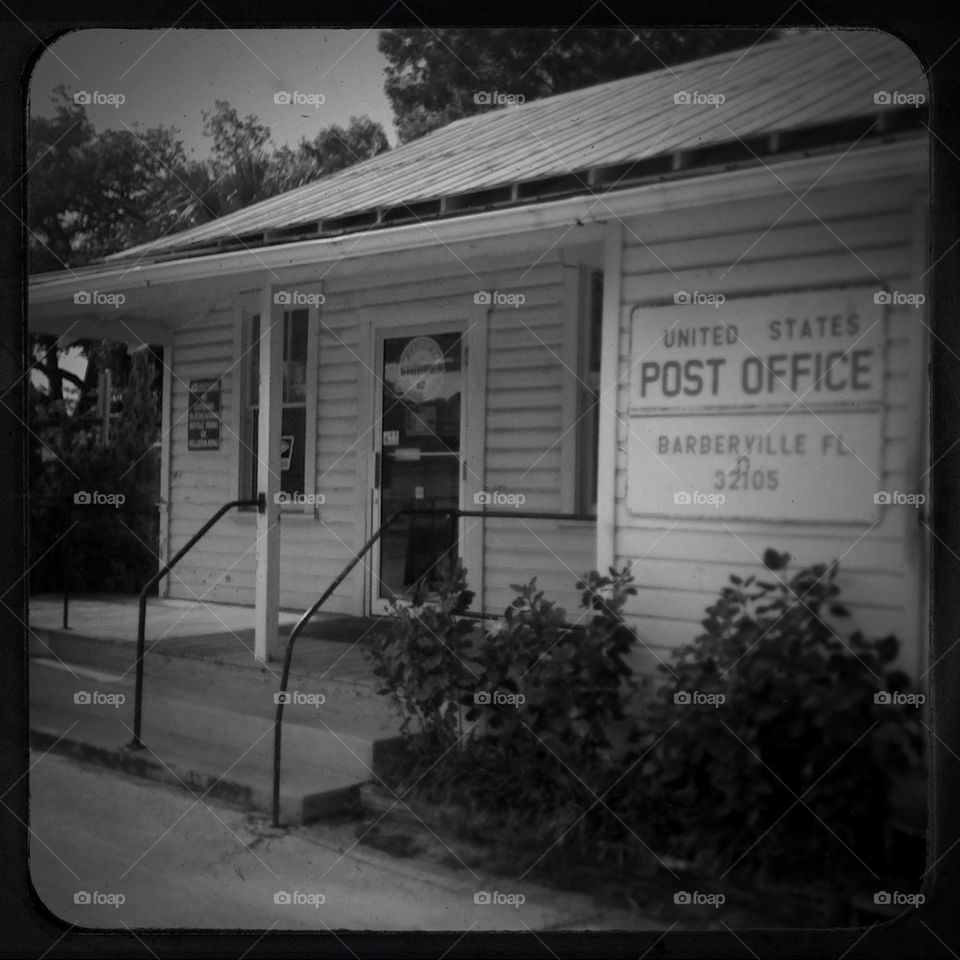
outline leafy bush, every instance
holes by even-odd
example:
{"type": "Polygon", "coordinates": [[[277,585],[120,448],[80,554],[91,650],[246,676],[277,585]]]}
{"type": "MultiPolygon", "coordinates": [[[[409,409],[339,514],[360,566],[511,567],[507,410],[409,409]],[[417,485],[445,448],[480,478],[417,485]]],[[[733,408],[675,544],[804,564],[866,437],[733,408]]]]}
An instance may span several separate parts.
{"type": "Polygon", "coordinates": [[[473,637],[474,625],[458,616],[469,606],[464,572],[460,566],[440,584],[438,602],[424,606],[394,603],[394,617],[373,651],[374,670],[403,711],[405,733],[423,732],[396,781],[414,784],[420,801],[458,804],[478,823],[494,817],[511,837],[536,837],[540,854],[544,837],[567,844],[596,831],[598,820],[610,819],[606,807],[593,801],[621,771],[609,761],[611,724],[623,719],[626,700],[635,685],[625,658],[636,638],[621,617],[626,599],[635,592],[628,569],[602,577],[594,571],[579,583],[586,622],[571,626],[563,609],[545,598],[536,581],[514,587],[517,596],[498,624],[473,637]],[[459,736],[462,750],[449,749],[459,736]],[[462,719],[475,723],[465,730],[462,719]]]}
{"type": "Polygon", "coordinates": [[[97,382],[90,370],[109,368],[114,372],[119,395],[109,443],[104,441],[95,405],[96,387],[90,387],[80,395],[75,412],[68,416],[66,402],[28,383],[31,444],[28,453],[30,510],[28,543],[31,593],[59,590],[68,586],[71,593],[92,592],[138,593],[157,569],[159,474],[159,452],[154,443],[159,434],[160,387],[156,374],[160,367],[158,354],[140,351],[128,356],[125,345],[103,342],[99,346],[87,345],[88,381],[97,382]],[[79,490],[123,495],[123,508],[75,507],[72,499],[79,490]]]}
{"type": "MultiPolygon", "coordinates": [[[[868,641],[859,630],[843,638],[825,617],[846,618],[835,581],[838,563],[814,565],[771,582],[733,576],[703,620],[704,632],[690,645],[676,652],[671,677],[646,715],[638,746],[646,753],[639,773],[645,789],[644,807],[659,810],[658,835],[668,838],[669,852],[725,869],[736,865],[763,874],[822,875],[827,862],[844,871],[878,866],[891,779],[921,764],[921,737],[915,708],[874,702],[877,691],[906,691],[908,678],[890,667],[899,650],[895,636],[868,641]]],[[[768,549],[763,562],[770,571],[786,571],[790,556],[768,549]]]]}
{"type": "Polygon", "coordinates": [[[592,615],[584,626],[569,626],[565,610],[545,598],[534,577],[528,584],[511,586],[517,594],[500,627],[486,633],[479,655],[481,674],[479,686],[485,697],[484,702],[469,704],[468,720],[480,719],[480,730],[495,733],[521,753],[536,753],[542,747],[569,762],[594,764],[608,756],[610,725],[624,717],[625,697],[632,692],[632,670],[624,660],[636,638],[623,621],[622,609],[629,596],[637,593],[627,568],[603,578],[595,570],[576,585],[582,592],[581,603],[592,615]],[[519,702],[503,702],[503,694],[515,696],[519,702]]]}
{"type": "Polygon", "coordinates": [[[475,678],[469,667],[471,622],[461,616],[469,607],[474,594],[466,589],[466,571],[458,560],[453,566],[443,571],[436,585],[438,599],[430,603],[400,599],[392,600],[392,619],[385,631],[377,637],[371,654],[374,674],[384,683],[378,693],[391,695],[401,711],[403,732],[407,735],[421,734],[429,746],[443,750],[461,734],[461,701],[465,691],[475,685],[475,678]]]}

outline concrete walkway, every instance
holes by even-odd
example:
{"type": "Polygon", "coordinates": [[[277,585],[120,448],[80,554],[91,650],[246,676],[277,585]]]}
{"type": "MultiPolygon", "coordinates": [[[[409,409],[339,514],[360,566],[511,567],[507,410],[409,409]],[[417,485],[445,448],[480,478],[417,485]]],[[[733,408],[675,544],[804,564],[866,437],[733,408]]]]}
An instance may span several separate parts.
{"type": "MultiPolygon", "coordinates": [[[[148,603],[147,638],[153,640],[162,637],[187,637],[252,629],[254,614],[253,607],[167,598],[149,598],[148,603]]],[[[135,642],[137,635],[138,597],[105,595],[70,597],[68,605],[68,628],[79,634],[123,641],[135,642]]],[[[30,623],[50,629],[60,629],[62,625],[62,598],[57,594],[31,596],[29,603],[30,623]]],[[[300,614],[282,610],[279,616],[280,627],[292,627],[300,614]]]]}
{"type": "Polygon", "coordinates": [[[505,881],[469,870],[394,858],[359,844],[355,825],[299,827],[277,833],[265,827],[264,819],[220,806],[201,794],[136,781],[111,771],[87,767],[65,758],[34,752],[31,757],[31,877],[41,900],[59,918],[82,927],[277,930],[447,930],[656,929],[660,924],[651,917],[600,908],[586,896],[555,891],[527,882],[505,881]],[[479,891],[515,897],[511,903],[474,902],[479,891]]]}
{"type": "MultiPolygon", "coordinates": [[[[254,611],[252,607],[174,599],[151,598],[148,602],[145,634],[149,653],[182,656],[242,666],[254,666],[254,611]]],[[[292,670],[303,675],[330,675],[357,680],[371,677],[363,656],[363,648],[371,642],[379,622],[375,619],[321,613],[309,622],[297,642],[292,670]]],[[[29,621],[31,629],[44,635],[54,632],[61,636],[86,637],[119,644],[136,644],[138,623],[138,602],[136,597],[99,596],[70,598],[67,631],[62,630],[62,601],[59,596],[41,595],[30,598],[29,621]]],[[[278,616],[281,637],[286,637],[302,612],[281,611],[278,616]]]]}
{"type": "MultiPolygon", "coordinates": [[[[281,664],[254,660],[251,608],[157,599],[149,603],[142,708],[144,750],[130,750],[134,728],[137,598],[76,598],[71,601],[70,628],[63,631],[59,598],[34,598],[30,612],[31,745],[164,783],[184,782],[223,801],[264,812],[272,811],[275,697],[280,688],[281,664]]],[[[399,717],[388,699],[379,695],[365,651],[378,624],[373,620],[327,615],[297,643],[284,713],[280,807],[283,823],[307,822],[354,809],[360,785],[376,777],[379,766],[399,745],[399,717]]],[[[283,614],[285,633],[300,614],[283,614]]]]}

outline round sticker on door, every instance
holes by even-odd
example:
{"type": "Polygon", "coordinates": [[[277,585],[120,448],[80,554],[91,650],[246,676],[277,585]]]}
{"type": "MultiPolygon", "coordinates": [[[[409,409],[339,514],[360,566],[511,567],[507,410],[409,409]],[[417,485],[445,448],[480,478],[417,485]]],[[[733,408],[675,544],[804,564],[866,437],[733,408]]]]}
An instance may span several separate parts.
{"type": "Polygon", "coordinates": [[[407,343],[401,354],[399,362],[398,385],[401,395],[415,402],[425,402],[433,399],[439,395],[442,389],[445,373],[445,359],[440,345],[432,337],[422,336],[413,339],[407,343]]]}

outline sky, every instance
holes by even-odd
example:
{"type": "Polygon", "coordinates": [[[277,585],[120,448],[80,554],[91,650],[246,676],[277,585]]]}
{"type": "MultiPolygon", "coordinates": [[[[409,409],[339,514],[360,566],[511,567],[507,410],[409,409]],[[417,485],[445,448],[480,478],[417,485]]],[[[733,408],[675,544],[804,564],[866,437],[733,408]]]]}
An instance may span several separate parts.
{"type": "Polygon", "coordinates": [[[383,90],[385,60],[377,49],[377,30],[284,30],[115,30],[93,29],[68,33],[46,50],[36,64],[30,83],[30,113],[53,116],[52,91],[63,83],[74,93],[97,94],[108,102],[87,105],[87,114],[97,131],[162,125],[178,127],[188,153],[200,160],[209,152],[210,141],[202,136],[202,110],[212,110],[216,99],[228,100],[243,117],[251,113],[271,128],[273,143],[296,145],[302,135],[312,139],[321,126],[347,123],[350,116],[366,114],[382,124],[392,147],[397,141],[390,107],[383,90]],[[300,94],[299,105],[278,105],[273,101],[276,93],[300,94]]]}

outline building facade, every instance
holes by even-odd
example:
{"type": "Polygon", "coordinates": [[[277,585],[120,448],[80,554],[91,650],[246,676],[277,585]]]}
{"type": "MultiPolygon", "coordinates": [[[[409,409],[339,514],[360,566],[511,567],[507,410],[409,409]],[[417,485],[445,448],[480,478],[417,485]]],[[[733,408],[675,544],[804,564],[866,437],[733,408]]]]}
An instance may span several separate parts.
{"type": "Polygon", "coordinates": [[[394,510],[404,505],[488,511],[496,516],[398,521],[329,599],[330,611],[378,615],[448,554],[463,558],[479,610],[498,615],[530,576],[576,617],[580,574],[630,564],[639,591],[628,612],[641,640],[637,666],[646,672],[700,632],[700,620],[731,574],[759,574],[766,548],[789,552],[797,564],[840,561],[840,583],[858,628],[901,637],[904,669],[919,678],[925,661],[927,397],[927,144],[920,106],[926,87],[913,54],[883,33],[856,33],[840,44],[831,34],[807,34],[466,120],[305,188],[74,273],[42,276],[31,285],[31,327],[165,345],[162,552],[170,557],[223,502],[268,493],[266,511],[233,511],[187,556],[165,586],[169,596],[258,605],[258,649],[269,655],[275,607],[307,608],[394,510]],[[126,295],[121,308],[74,302],[79,286],[126,295]],[[571,514],[571,519],[524,519],[526,511],[571,514]]]}

